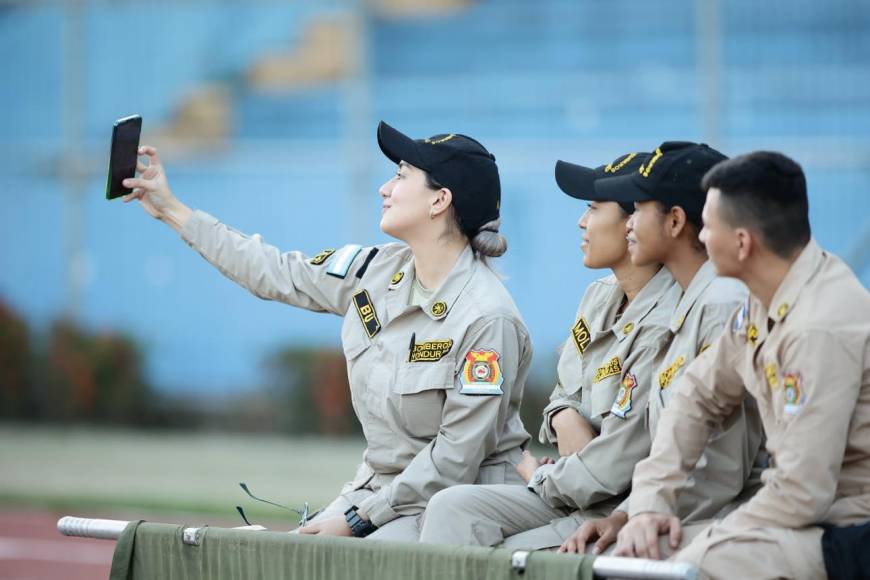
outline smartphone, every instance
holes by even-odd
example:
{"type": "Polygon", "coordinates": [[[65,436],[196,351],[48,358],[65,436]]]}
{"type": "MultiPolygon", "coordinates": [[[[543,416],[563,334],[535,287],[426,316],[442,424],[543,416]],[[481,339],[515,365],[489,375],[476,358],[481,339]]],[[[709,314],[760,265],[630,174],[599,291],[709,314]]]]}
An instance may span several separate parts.
{"type": "Polygon", "coordinates": [[[106,199],[111,200],[129,194],[133,190],[122,185],[123,180],[135,176],[142,122],[141,116],[133,115],[118,120],[114,123],[112,137],[106,191],[106,199]]]}

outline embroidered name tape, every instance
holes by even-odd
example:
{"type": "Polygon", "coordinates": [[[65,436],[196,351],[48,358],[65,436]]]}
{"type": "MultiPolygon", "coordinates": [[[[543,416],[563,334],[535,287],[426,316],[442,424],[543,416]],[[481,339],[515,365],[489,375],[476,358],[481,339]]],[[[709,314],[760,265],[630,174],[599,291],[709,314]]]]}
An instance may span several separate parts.
{"type": "Polygon", "coordinates": [[[435,362],[440,360],[449,353],[453,345],[453,339],[439,340],[413,344],[409,357],[409,362],[435,362]]]}
{"type": "Polygon", "coordinates": [[[588,327],[588,324],[585,319],[581,316],[576,322],[571,331],[574,342],[578,351],[582,356],[591,341],[591,334],[588,327]]]}
{"type": "Polygon", "coordinates": [[[498,362],[499,354],[491,350],[480,350],[478,351],[470,351],[467,355],[460,377],[462,387],[459,393],[469,395],[503,395],[501,387],[503,381],[503,376],[498,362]]]}
{"type": "Polygon", "coordinates": [[[363,248],[359,245],[349,245],[336,252],[327,270],[327,274],[339,278],[345,278],[353,261],[363,248]]]}
{"type": "Polygon", "coordinates": [[[680,355],[672,364],[659,375],[659,384],[661,389],[666,389],[671,383],[679,370],[685,363],[685,356],[680,355]]]}
{"type": "Polygon", "coordinates": [[[619,357],[615,356],[607,363],[597,369],[593,378],[593,384],[597,383],[606,378],[615,375],[620,374],[622,370],[621,362],[619,357]]]}
{"type": "Polygon", "coordinates": [[[373,337],[380,331],[381,326],[367,290],[362,290],[353,295],[353,301],[362,323],[369,338],[373,337]]]}

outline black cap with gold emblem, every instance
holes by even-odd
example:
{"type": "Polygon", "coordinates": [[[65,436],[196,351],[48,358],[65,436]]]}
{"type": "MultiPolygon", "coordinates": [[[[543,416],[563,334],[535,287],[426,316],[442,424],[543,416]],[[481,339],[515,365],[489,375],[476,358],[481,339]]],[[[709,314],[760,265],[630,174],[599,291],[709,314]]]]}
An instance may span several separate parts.
{"type": "Polygon", "coordinates": [[[658,201],[668,206],[680,206],[688,214],[699,220],[706,198],[706,191],[701,190],[701,181],[706,172],[718,163],[727,159],[725,155],[705,144],[681,141],[669,141],[661,144],[653,153],[647,154],[635,171],[617,179],[595,182],[595,189],[599,194],[608,196],[615,200],[626,202],[658,201]]]}
{"type": "Polygon", "coordinates": [[[463,232],[469,237],[473,237],[481,226],[500,217],[500,182],[495,157],[482,145],[472,138],[459,134],[441,134],[425,139],[411,139],[381,120],[377,132],[378,144],[385,155],[396,164],[403,161],[426,172],[438,183],[451,190],[455,209],[463,232]]]}
{"type": "Polygon", "coordinates": [[[647,153],[629,153],[619,157],[609,164],[593,168],[583,166],[560,160],[556,163],[555,172],[556,181],[562,191],[569,195],[578,199],[593,201],[617,201],[626,213],[633,213],[634,209],[632,202],[625,202],[597,192],[595,186],[597,181],[630,174],[637,170],[647,153]]]}

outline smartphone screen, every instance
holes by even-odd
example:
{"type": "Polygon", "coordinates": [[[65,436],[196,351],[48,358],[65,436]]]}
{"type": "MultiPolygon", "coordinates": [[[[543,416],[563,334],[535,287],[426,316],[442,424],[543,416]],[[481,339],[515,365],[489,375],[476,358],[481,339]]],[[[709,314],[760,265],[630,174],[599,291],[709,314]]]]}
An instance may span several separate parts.
{"type": "Polygon", "coordinates": [[[139,114],[116,120],[113,129],[109,165],[106,192],[106,198],[110,200],[129,194],[133,190],[122,185],[123,180],[134,177],[138,158],[138,151],[142,120],[139,114]]]}

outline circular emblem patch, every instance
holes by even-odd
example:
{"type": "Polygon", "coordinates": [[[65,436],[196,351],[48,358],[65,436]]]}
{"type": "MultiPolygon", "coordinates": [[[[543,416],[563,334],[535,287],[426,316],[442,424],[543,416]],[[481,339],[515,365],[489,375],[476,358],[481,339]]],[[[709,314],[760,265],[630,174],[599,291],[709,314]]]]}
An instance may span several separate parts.
{"type": "Polygon", "coordinates": [[[442,301],[438,301],[431,306],[431,311],[434,316],[440,316],[444,314],[447,310],[447,304],[442,301]]]}

